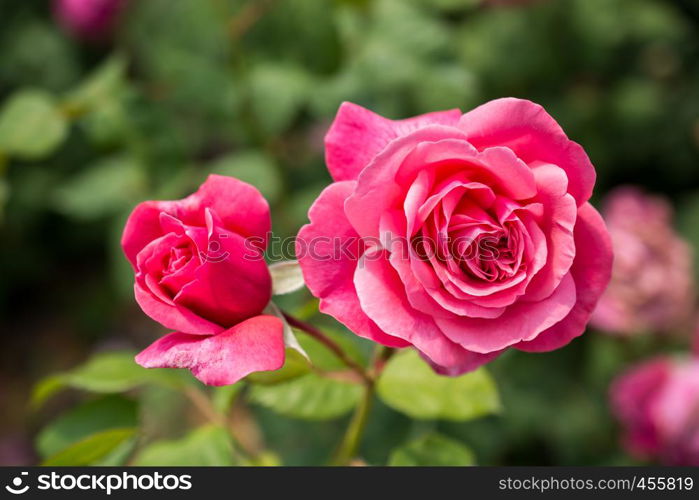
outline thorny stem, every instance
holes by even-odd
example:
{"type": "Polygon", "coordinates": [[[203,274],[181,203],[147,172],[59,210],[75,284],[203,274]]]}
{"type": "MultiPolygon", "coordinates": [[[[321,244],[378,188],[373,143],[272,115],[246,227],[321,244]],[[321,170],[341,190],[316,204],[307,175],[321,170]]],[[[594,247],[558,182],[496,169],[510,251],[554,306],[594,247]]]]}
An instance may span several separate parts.
{"type": "Polygon", "coordinates": [[[283,313],[285,318],[290,325],[303,331],[320,342],[333,352],[346,366],[359,375],[365,384],[373,384],[373,380],[363,367],[349,356],[345,352],[340,345],[321,331],[312,325],[292,316],[287,313],[283,313]]]}
{"type": "Polygon", "coordinates": [[[284,312],[284,317],[290,325],[307,333],[327,347],[346,365],[360,377],[364,387],[362,398],[353,415],[342,439],[331,461],[331,465],[343,466],[349,465],[356,456],[367,424],[369,415],[372,407],[376,389],[375,382],[384,368],[386,362],[396,351],[379,345],[375,349],[370,368],[366,369],[349,357],[340,345],[314,326],[307,323],[284,312]]]}

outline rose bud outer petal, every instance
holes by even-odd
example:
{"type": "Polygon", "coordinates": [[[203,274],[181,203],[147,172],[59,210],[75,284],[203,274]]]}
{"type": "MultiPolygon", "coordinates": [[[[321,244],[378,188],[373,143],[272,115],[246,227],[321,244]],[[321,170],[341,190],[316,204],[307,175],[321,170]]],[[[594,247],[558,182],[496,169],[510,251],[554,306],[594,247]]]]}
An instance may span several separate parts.
{"type": "Polygon", "coordinates": [[[136,256],[148,243],[161,236],[166,232],[161,225],[161,214],[165,213],[187,225],[198,227],[206,227],[206,208],[210,209],[217,214],[224,228],[249,239],[250,244],[262,250],[266,248],[271,222],[268,203],[256,188],[235,178],[211,174],[195,193],[181,200],[171,201],[146,201],[136,206],[126,222],[121,242],[125,255],[136,269],[136,256]]]}
{"type": "Polygon", "coordinates": [[[160,339],[136,356],[136,362],[147,368],[187,368],[204,384],[216,386],[231,385],[251,373],[261,371],[277,370],[283,366],[285,359],[285,350],[283,338],[283,324],[279,318],[264,315],[251,318],[217,335],[205,337],[180,333],[172,333],[160,339]]]}
{"type": "Polygon", "coordinates": [[[271,227],[271,220],[268,202],[254,186],[232,177],[211,174],[196,192],[183,200],[179,204],[179,208],[182,212],[179,218],[187,224],[205,226],[206,208],[212,210],[219,218],[223,227],[228,230],[250,239],[250,243],[262,250],[266,248],[271,227]]]}
{"type": "Polygon", "coordinates": [[[429,113],[402,120],[390,120],[358,105],[348,102],[343,102],[325,138],[326,164],[331,175],[335,181],[356,180],[359,174],[390,141],[430,124],[438,124],[456,126],[461,116],[461,111],[457,109],[429,113]]]}
{"type": "Polygon", "coordinates": [[[211,335],[219,333],[225,329],[222,326],[203,318],[186,307],[175,304],[169,304],[159,299],[150,291],[144,289],[138,282],[134,286],[134,292],[136,301],[146,315],[167,328],[191,334],[202,335],[211,335]]]}

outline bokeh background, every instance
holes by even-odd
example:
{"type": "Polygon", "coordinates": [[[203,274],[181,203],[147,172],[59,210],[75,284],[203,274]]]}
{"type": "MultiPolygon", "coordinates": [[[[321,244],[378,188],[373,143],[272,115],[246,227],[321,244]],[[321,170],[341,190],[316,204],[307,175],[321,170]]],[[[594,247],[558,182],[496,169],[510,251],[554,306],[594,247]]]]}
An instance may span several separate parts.
{"type": "MultiPolygon", "coordinates": [[[[233,175],[257,186],[271,203],[276,235],[291,236],[305,223],[309,205],[330,180],[323,162],[322,138],[341,101],[350,100],[394,119],[455,106],[465,111],[495,97],[514,96],[540,102],[589,153],[599,175],[594,203],[619,184],[633,184],[666,197],[674,207],[677,227],[691,245],[699,241],[699,4],[693,0],[543,0],[537,1],[431,0],[122,0],[115,11],[93,17],[45,0],[0,0],[0,464],[37,464],[66,437],[44,432],[53,422],[78,408],[101,401],[90,415],[122,413],[137,420],[147,440],[177,437],[201,418],[176,391],[153,389],[108,396],[107,403],[81,391],[64,391],[37,407],[35,385],[53,374],[73,369],[96,353],[117,349],[141,349],[163,331],[136,308],[132,294],[132,274],[118,244],[127,213],[141,200],[181,198],[194,190],[211,173],[233,175]]],[[[466,422],[414,421],[378,403],[361,453],[367,463],[384,464],[393,448],[410,437],[434,430],[470,447],[479,464],[638,464],[620,446],[620,430],[608,407],[609,382],[629,365],[658,353],[687,351],[692,327],[672,334],[606,335],[593,330],[560,351],[537,355],[509,352],[489,367],[499,387],[503,410],[498,414],[466,422]]],[[[293,465],[324,462],[347,418],[318,422],[282,418],[262,407],[240,403],[236,408],[236,423],[249,447],[275,448],[268,461],[293,465]]],[[[310,295],[303,292],[284,298],[283,305],[316,320],[310,295]]],[[[212,451],[200,463],[221,462],[212,451]]]]}

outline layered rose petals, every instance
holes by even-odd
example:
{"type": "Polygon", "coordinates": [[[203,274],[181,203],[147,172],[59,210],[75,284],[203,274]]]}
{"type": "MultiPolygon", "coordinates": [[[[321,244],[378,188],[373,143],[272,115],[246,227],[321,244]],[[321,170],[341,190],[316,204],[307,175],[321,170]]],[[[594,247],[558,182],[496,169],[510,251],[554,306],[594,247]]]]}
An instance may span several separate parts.
{"type": "Polygon", "coordinates": [[[187,367],[205,383],[216,385],[232,383],[251,371],[277,369],[283,364],[284,346],[281,320],[261,314],[271,299],[271,279],[263,255],[270,226],[269,210],[266,201],[254,187],[232,178],[211,175],[197,192],[183,200],[142,203],[134,210],[126,224],[122,240],[124,251],[135,270],[135,298],[144,312],[166,327],[177,331],[158,341],[136,358],[146,367],[187,367]]]}
{"type": "Polygon", "coordinates": [[[337,318],[357,334],[390,346],[415,346],[438,372],[453,375],[475,368],[510,347],[538,351],[558,348],[582,333],[592,311],[610,276],[611,246],[602,220],[587,202],[594,183],[594,169],[581,147],[568,139],[558,125],[539,105],[515,99],[500,99],[464,115],[451,110],[400,121],[388,120],[353,104],[343,103],[326,138],[326,158],[332,177],[339,181],[327,188],[310,209],[310,224],[300,230],[296,251],[310,291],[321,299],[321,310],[337,318]]]}

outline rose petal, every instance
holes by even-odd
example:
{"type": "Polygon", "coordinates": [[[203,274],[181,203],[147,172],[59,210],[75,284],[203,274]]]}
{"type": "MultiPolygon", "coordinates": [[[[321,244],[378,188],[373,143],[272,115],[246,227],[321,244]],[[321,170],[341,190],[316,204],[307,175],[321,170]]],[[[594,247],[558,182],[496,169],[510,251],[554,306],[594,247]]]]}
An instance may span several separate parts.
{"type": "MultiPolygon", "coordinates": [[[[389,208],[396,208],[403,202],[407,189],[425,166],[413,164],[410,173],[405,172],[402,186],[396,182],[396,177],[401,166],[407,157],[419,144],[442,141],[451,138],[464,140],[463,134],[455,128],[435,125],[430,125],[393,141],[380,153],[372,161],[361,173],[355,191],[345,202],[345,212],[352,225],[360,236],[378,237],[380,215],[389,208]]],[[[465,151],[469,148],[468,143],[462,140],[461,150],[465,151]]],[[[476,153],[475,149],[471,148],[472,153],[476,153]]]]}
{"type": "Polygon", "coordinates": [[[195,193],[181,200],[173,201],[149,201],[139,204],[128,218],[122,237],[122,247],[127,257],[135,268],[136,256],[147,244],[166,233],[161,225],[161,216],[163,212],[177,219],[187,226],[206,227],[205,210],[209,208],[216,212],[227,230],[250,238],[250,243],[260,249],[265,249],[271,226],[269,207],[265,199],[256,188],[235,178],[211,174],[195,193]]]}
{"type": "Polygon", "coordinates": [[[272,316],[259,316],[249,319],[217,335],[205,337],[180,333],[172,333],[163,337],[136,356],[136,362],[147,368],[188,368],[203,383],[216,386],[231,385],[251,373],[259,371],[277,370],[284,365],[285,351],[283,337],[283,325],[280,319],[272,316]]]}
{"type": "Polygon", "coordinates": [[[183,287],[174,299],[175,303],[189,309],[213,322],[225,326],[230,326],[250,317],[260,314],[271,298],[271,277],[262,253],[255,248],[249,246],[249,241],[216,225],[213,221],[210,211],[207,217],[208,249],[202,256],[202,264],[195,271],[193,281],[183,287]]]}
{"type": "Polygon", "coordinates": [[[442,366],[435,363],[427,356],[421,352],[421,356],[427,361],[435,372],[441,375],[448,376],[459,376],[463,374],[474,370],[498,357],[504,351],[498,351],[487,354],[470,353],[458,364],[450,366],[442,366]]]}
{"type": "Polygon", "coordinates": [[[297,237],[296,252],[307,286],[313,295],[320,299],[320,311],[332,316],[356,334],[391,347],[404,347],[409,345],[402,340],[386,334],[362,311],[353,281],[358,259],[365,249],[359,237],[347,220],[343,208],[346,199],[353,191],[356,181],[344,181],[332,184],[326,188],[312,206],[309,212],[310,223],[300,230],[297,237]]]}
{"type": "Polygon", "coordinates": [[[517,157],[528,163],[538,161],[550,163],[559,166],[568,174],[569,182],[568,190],[580,206],[590,198],[596,177],[594,168],[582,147],[569,139],[556,121],[541,106],[526,100],[511,98],[504,98],[488,102],[463,115],[458,126],[467,136],[467,140],[479,150],[495,146],[504,146],[514,151],[517,157]]]}
{"type": "Polygon", "coordinates": [[[582,334],[599,299],[609,283],[613,257],[611,241],[600,214],[588,202],[579,209],[575,232],[576,257],[570,271],[575,282],[577,293],[577,302],[565,319],[538,335],[535,339],[515,345],[518,349],[529,352],[540,352],[553,350],[564,346],[574,338],[582,334]]]}
{"type": "Polygon", "coordinates": [[[542,227],[546,236],[548,252],[546,256],[546,262],[539,272],[532,270],[534,275],[527,289],[524,300],[531,301],[539,301],[550,295],[570,269],[575,257],[576,251],[574,235],[574,230],[577,217],[577,208],[574,198],[566,193],[568,181],[564,171],[556,166],[544,164],[534,169],[534,173],[539,189],[537,198],[544,208],[544,216],[542,220],[542,227]]]}
{"type": "Polygon", "coordinates": [[[135,283],[134,287],[135,299],[143,311],[150,317],[167,328],[180,331],[186,333],[200,335],[209,335],[216,334],[224,330],[225,328],[201,317],[185,307],[180,306],[176,304],[169,304],[162,301],[155,297],[151,291],[143,288],[139,283],[135,283]]]}
{"type": "Polygon", "coordinates": [[[576,291],[574,282],[571,276],[566,276],[553,294],[548,298],[536,303],[528,303],[520,301],[508,307],[504,313],[495,320],[472,318],[456,318],[450,319],[436,318],[435,321],[443,333],[452,341],[473,352],[486,353],[501,350],[512,345],[516,345],[523,340],[530,340],[557,323],[567,316],[576,304],[576,291]]]}
{"type": "Polygon", "coordinates": [[[362,256],[355,272],[354,281],[362,310],[385,332],[405,340],[417,348],[436,364],[445,367],[456,367],[467,366],[474,361],[473,353],[450,341],[439,329],[431,317],[413,308],[409,303],[399,276],[388,261],[388,253],[384,250],[375,250],[362,256]]]}
{"type": "Polygon", "coordinates": [[[372,159],[394,139],[431,124],[456,125],[462,113],[458,110],[434,112],[403,120],[390,120],[353,103],[343,102],[325,138],[326,162],[331,175],[335,181],[356,180],[360,172],[370,163],[372,159]]]}

